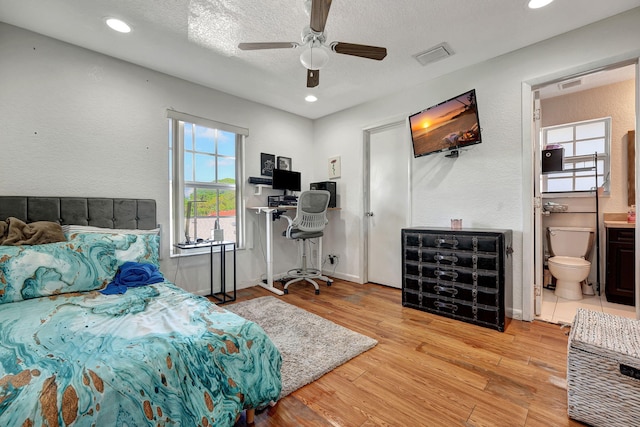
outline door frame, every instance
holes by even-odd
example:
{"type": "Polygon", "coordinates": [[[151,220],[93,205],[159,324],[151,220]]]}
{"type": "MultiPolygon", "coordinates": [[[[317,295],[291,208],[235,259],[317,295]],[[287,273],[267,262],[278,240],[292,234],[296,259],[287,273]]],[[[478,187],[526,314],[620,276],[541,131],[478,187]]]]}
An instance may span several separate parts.
{"type": "MultiPolygon", "coordinates": [[[[388,129],[401,126],[405,127],[407,139],[406,143],[410,145],[408,125],[408,114],[404,114],[390,118],[381,123],[368,126],[363,129],[363,200],[362,223],[362,229],[361,266],[360,276],[364,284],[369,281],[368,274],[369,250],[368,252],[369,240],[369,222],[366,213],[370,211],[370,156],[371,152],[370,147],[370,143],[371,135],[388,129]]],[[[408,225],[412,223],[412,187],[411,183],[412,169],[412,159],[410,155],[407,160],[408,164],[407,172],[407,190],[408,198],[407,203],[406,222],[408,225]]]]}
{"type": "MultiPolygon", "coordinates": [[[[522,125],[521,134],[523,147],[522,169],[523,236],[522,301],[522,320],[531,321],[535,320],[535,262],[535,249],[543,243],[535,241],[535,212],[541,210],[535,208],[534,195],[534,163],[536,159],[535,146],[533,139],[533,91],[543,86],[605,69],[634,64],[636,68],[636,130],[640,125],[640,53],[636,51],[620,57],[609,58],[537,78],[522,83],[521,91],[522,95],[522,125]]],[[[636,256],[636,318],[640,320],[640,258],[636,256]]],[[[635,230],[636,238],[636,253],[640,253],[640,227],[636,226],[635,230]]],[[[636,200],[640,200],[640,190],[637,186],[640,182],[640,174],[636,174],[636,200]]],[[[640,170],[640,156],[636,155],[636,170],[640,170]]],[[[636,150],[638,147],[638,132],[636,132],[636,150]]]]}

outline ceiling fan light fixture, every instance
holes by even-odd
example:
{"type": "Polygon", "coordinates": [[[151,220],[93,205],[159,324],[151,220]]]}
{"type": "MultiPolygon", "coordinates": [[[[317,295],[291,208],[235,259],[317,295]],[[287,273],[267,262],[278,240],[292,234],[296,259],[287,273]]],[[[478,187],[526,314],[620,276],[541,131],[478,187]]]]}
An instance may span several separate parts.
{"type": "Polygon", "coordinates": [[[551,3],[554,0],[529,0],[528,5],[528,7],[532,9],[536,9],[541,8],[551,3]]]}
{"type": "Polygon", "coordinates": [[[115,18],[108,18],[104,21],[110,28],[118,32],[123,33],[127,33],[131,32],[131,27],[125,22],[119,19],[115,18]]]}
{"type": "Polygon", "coordinates": [[[300,61],[304,67],[310,70],[319,70],[327,64],[329,60],[329,55],[326,48],[322,45],[315,46],[311,45],[304,49],[300,56],[300,61]]]}

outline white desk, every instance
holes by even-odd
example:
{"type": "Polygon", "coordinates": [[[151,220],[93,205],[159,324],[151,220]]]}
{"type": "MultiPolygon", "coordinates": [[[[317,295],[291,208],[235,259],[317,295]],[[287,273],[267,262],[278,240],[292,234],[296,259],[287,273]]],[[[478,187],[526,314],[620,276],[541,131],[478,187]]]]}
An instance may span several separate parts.
{"type": "MultiPolygon", "coordinates": [[[[273,212],[278,210],[283,211],[296,210],[297,206],[280,206],[276,207],[248,207],[247,209],[253,210],[258,214],[265,213],[266,235],[266,253],[267,275],[266,283],[259,282],[259,285],[268,290],[278,295],[284,295],[284,292],[278,289],[273,286],[273,212]]],[[[317,259],[317,266],[321,271],[322,265],[322,237],[318,238],[317,259]]]]}

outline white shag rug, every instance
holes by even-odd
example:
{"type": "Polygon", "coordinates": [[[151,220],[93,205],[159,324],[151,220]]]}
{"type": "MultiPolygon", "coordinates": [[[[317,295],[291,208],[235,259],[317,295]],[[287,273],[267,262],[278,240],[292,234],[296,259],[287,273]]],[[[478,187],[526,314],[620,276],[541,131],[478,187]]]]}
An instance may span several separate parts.
{"type": "Polygon", "coordinates": [[[376,340],[343,327],[314,314],[282,301],[275,297],[267,296],[225,306],[224,308],[260,325],[282,354],[283,361],[281,370],[282,386],[281,398],[303,386],[314,381],[349,360],[377,345],[376,340]]]}

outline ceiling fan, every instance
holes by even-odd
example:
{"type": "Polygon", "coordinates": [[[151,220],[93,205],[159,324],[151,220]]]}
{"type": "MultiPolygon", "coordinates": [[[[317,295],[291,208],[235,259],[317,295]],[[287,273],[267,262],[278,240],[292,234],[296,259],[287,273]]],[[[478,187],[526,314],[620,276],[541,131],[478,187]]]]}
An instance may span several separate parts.
{"type": "Polygon", "coordinates": [[[302,43],[294,42],[273,42],[239,43],[238,48],[242,50],[250,50],[273,49],[305,47],[300,56],[300,60],[307,70],[307,87],[311,88],[319,85],[319,71],[329,60],[328,50],[342,54],[377,60],[385,59],[387,53],[386,48],[366,45],[340,42],[331,42],[327,47],[324,30],[332,0],[305,0],[305,4],[310,15],[310,25],[302,31],[302,43]]]}

